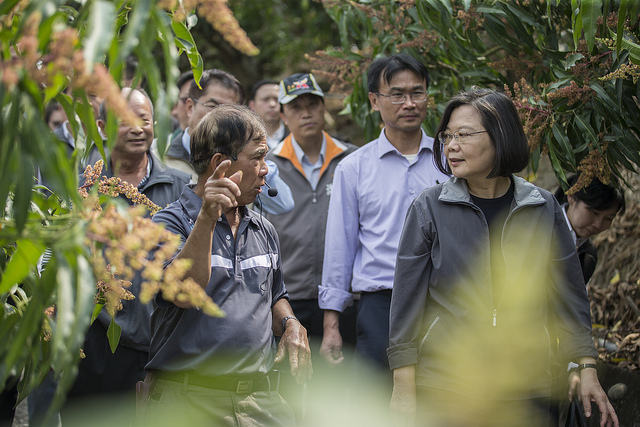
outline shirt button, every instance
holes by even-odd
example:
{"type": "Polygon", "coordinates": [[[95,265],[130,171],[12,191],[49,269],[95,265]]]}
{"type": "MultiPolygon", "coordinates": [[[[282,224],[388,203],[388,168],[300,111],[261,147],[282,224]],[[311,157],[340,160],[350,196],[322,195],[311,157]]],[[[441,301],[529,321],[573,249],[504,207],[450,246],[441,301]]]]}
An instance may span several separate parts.
{"type": "Polygon", "coordinates": [[[220,217],[216,220],[219,222],[222,222],[222,217],[220,217]]]}
{"type": "Polygon", "coordinates": [[[411,195],[415,194],[415,191],[414,190],[410,190],[410,194],[413,194],[411,195]]]}
{"type": "Polygon", "coordinates": [[[226,240],[229,240],[227,241],[231,240],[231,236],[230,235],[226,235],[226,240]]]}

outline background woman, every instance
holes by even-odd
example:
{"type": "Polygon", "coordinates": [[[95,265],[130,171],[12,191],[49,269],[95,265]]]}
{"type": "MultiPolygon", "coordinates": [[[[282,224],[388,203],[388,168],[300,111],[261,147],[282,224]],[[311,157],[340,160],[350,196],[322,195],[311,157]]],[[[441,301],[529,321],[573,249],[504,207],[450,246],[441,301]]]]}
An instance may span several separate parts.
{"type": "Polygon", "coordinates": [[[449,181],[426,190],[415,200],[408,212],[399,246],[391,308],[389,361],[394,373],[392,408],[403,419],[417,417],[421,424],[438,425],[549,425],[550,367],[551,348],[547,325],[554,322],[563,354],[581,365],[581,399],[587,416],[591,416],[591,402],[595,401],[601,413],[601,425],[618,425],[617,417],[598,381],[595,366],[596,350],[592,342],[589,306],[576,251],[560,207],[551,194],[514,175],[528,164],[528,145],[516,110],[510,99],[495,91],[474,88],[453,98],[446,106],[437,134],[434,151],[438,169],[453,176],[449,181]]]}
{"type": "MultiPolygon", "coordinates": [[[[574,239],[582,268],[585,284],[589,281],[595,269],[597,261],[597,252],[595,246],[590,238],[608,229],[618,214],[624,214],[626,207],[624,195],[614,180],[611,184],[605,184],[595,177],[589,185],[572,194],[567,196],[560,186],[554,195],[564,210],[567,223],[574,239]]],[[[578,175],[571,175],[568,180],[569,186],[573,186],[577,181],[578,175]]]]}

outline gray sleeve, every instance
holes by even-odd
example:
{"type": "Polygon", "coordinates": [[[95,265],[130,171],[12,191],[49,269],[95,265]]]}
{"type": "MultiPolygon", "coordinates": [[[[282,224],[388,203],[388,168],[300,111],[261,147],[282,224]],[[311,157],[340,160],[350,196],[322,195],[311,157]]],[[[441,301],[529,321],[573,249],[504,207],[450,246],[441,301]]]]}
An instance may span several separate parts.
{"type": "Polygon", "coordinates": [[[390,316],[390,340],[387,352],[391,369],[414,364],[418,362],[418,342],[427,298],[429,274],[432,267],[431,258],[432,240],[430,231],[432,223],[428,219],[423,208],[424,198],[421,196],[413,202],[407,213],[399,244],[391,303],[390,316]]]}
{"type": "Polygon", "coordinates": [[[549,303],[557,330],[561,351],[568,360],[576,360],[580,357],[589,356],[597,358],[598,354],[591,336],[591,319],[589,302],[581,269],[575,246],[561,208],[555,200],[553,200],[555,207],[553,246],[557,251],[557,255],[552,259],[550,268],[551,284],[549,303]]]}

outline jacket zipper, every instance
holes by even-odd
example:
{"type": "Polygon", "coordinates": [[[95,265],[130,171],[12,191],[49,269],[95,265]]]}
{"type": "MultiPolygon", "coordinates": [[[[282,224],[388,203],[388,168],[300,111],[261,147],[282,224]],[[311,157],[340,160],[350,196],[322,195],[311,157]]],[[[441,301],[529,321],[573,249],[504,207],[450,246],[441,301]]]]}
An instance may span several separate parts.
{"type": "Polygon", "coordinates": [[[420,354],[421,350],[432,330],[441,317],[437,316],[436,316],[434,320],[428,329],[425,335],[421,341],[419,346],[418,347],[418,354],[420,354]]]}

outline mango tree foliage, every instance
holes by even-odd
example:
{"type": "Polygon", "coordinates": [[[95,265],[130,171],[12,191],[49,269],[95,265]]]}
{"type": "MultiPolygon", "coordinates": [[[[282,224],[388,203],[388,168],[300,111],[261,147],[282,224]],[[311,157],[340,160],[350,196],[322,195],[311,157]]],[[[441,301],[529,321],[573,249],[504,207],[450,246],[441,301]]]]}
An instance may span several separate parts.
{"type": "MultiPolygon", "coordinates": [[[[0,4],[0,225],[0,391],[9,377],[22,377],[19,386],[20,400],[53,369],[60,386],[53,406],[58,406],[75,378],[85,332],[105,302],[96,297],[101,282],[121,279],[123,272],[116,266],[105,266],[101,254],[119,240],[117,261],[141,264],[146,262],[143,256],[131,262],[120,253],[129,250],[139,256],[162,232],[140,218],[141,211],[128,209],[125,204],[85,188],[81,197],[78,190],[79,167],[90,146],[95,145],[102,154],[115,142],[118,120],[137,120],[119,93],[127,58],[136,57],[138,64],[132,85],[143,82],[152,99],[155,109],[155,134],[162,153],[171,129],[170,110],[179,94],[175,84],[179,72],[176,62],[184,52],[198,80],[203,68],[203,62],[188,27],[189,20],[197,10],[236,48],[252,56],[258,52],[234,18],[225,0],[184,2],[176,0],[95,0],[87,2],[4,0],[0,4]],[[54,137],[44,120],[44,106],[54,98],[63,106],[69,121],[76,147],[69,156],[64,144],[54,137]],[[107,138],[104,145],[95,123],[97,102],[103,98],[108,109],[107,138]],[[45,251],[48,262],[42,267],[45,251]]],[[[156,292],[163,282],[160,266],[155,265],[147,271],[147,281],[156,292]]],[[[109,333],[112,346],[118,343],[119,327],[113,324],[109,333]]],[[[177,295],[194,284],[181,281],[178,273],[173,282],[186,287],[172,290],[177,295]]],[[[217,314],[215,305],[209,305],[211,314],[217,314]]]]}
{"type": "Polygon", "coordinates": [[[377,136],[380,128],[380,115],[370,111],[365,70],[377,56],[403,52],[409,53],[427,65],[431,76],[429,111],[424,127],[431,136],[437,127],[446,101],[455,94],[474,85],[504,90],[518,107],[532,153],[531,169],[536,172],[541,155],[548,155],[558,180],[566,187],[566,172],[582,171],[583,182],[595,176],[608,181],[610,171],[619,177],[624,169],[634,170],[640,163],[640,85],[639,2],[629,0],[574,0],[568,1],[508,0],[461,1],[439,0],[367,0],[355,1],[321,0],[327,11],[339,25],[341,44],[338,48],[318,52],[311,58],[316,71],[334,81],[333,89],[347,94],[343,113],[350,114],[363,129],[368,141],[377,136]]]}

